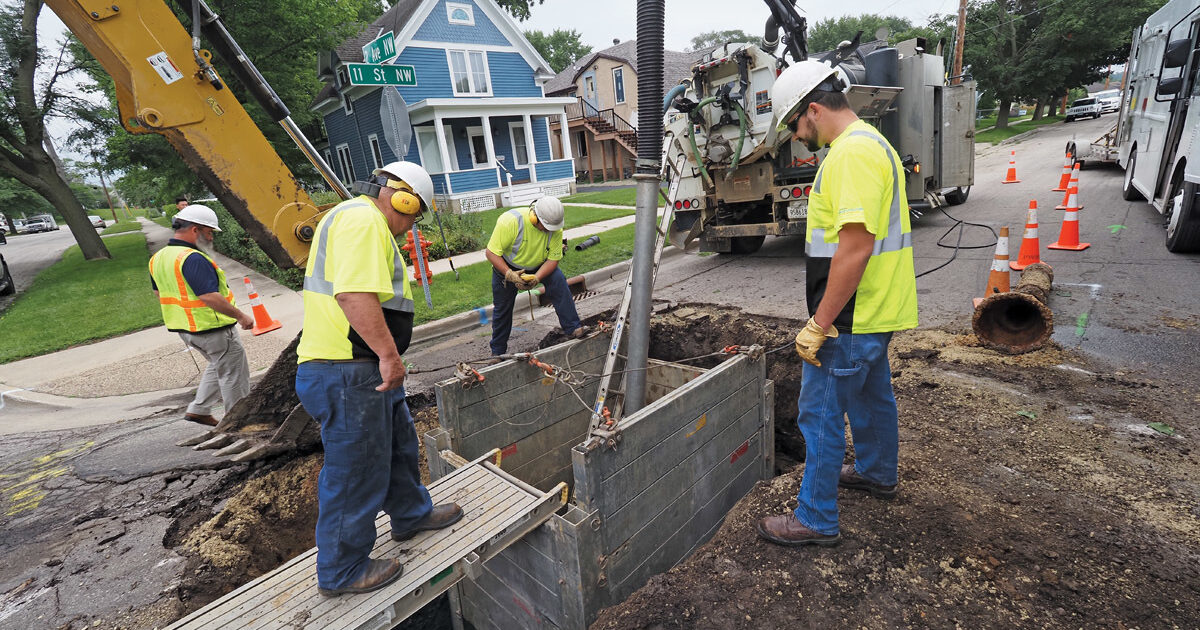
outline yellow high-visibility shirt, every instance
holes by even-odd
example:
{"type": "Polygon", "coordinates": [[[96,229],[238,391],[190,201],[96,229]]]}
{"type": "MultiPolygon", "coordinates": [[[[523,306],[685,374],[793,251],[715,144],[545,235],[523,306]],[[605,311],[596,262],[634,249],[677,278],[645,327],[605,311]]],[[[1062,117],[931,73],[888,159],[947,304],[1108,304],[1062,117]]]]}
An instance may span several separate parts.
{"type": "Polygon", "coordinates": [[[318,223],[307,263],[303,294],[304,314],[303,332],[297,350],[300,363],[315,359],[340,360],[378,357],[351,327],[335,295],[342,293],[375,293],[379,298],[386,323],[400,353],[405,352],[411,339],[414,311],[414,304],[404,261],[386,220],[369,197],[362,196],[339,203],[318,223]]]}
{"type": "Polygon", "coordinates": [[[544,232],[532,223],[532,210],[526,207],[513,209],[501,215],[498,219],[487,246],[488,250],[504,259],[510,266],[529,271],[535,270],[548,260],[562,260],[562,229],[552,232],[544,232]]]}
{"type": "Polygon", "coordinates": [[[840,230],[847,224],[860,223],[875,237],[874,250],[855,293],[834,321],[839,331],[860,334],[897,331],[917,327],[918,319],[911,227],[905,188],[903,167],[894,149],[874,127],[860,120],[853,123],[831,143],[828,155],[819,167],[809,202],[806,233],[807,273],[807,300],[810,313],[815,313],[826,289],[831,260],[837,249],[840,230]]]}

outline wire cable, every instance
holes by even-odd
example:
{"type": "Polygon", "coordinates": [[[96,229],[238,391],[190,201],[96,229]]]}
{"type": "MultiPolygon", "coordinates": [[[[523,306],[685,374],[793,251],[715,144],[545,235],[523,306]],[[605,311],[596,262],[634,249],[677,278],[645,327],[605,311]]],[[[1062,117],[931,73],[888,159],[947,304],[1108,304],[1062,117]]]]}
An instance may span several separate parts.
{"type": "Polygon", "coordinates": [[[955,251],[948,260],[933,268],[915,275],[917,279],[939,270],[954,262],[961,250],[993,248],[1000,238],[993,227],[983,224],[970,222],[954,217],[947,212],[944,207],[937,208],[948,218],[955,222],[938,240],[935,244],[941,248],[951,249],[955,251]],[[981,245],[963,245],[962,241],[967,226],[985,228],[991,232],[993,239],[990,243],[981,245]],[[959,229],[957,241],[953,246],[943,243],[946,237],[950,235],[955,229],[959,229]]]}

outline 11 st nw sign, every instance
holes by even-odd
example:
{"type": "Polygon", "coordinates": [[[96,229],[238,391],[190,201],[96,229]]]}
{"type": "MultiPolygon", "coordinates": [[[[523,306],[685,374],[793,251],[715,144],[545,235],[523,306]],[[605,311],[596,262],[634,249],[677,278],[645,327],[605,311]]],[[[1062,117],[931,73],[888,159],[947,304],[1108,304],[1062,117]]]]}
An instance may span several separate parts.
{"type": "Polygon", "coordinates": [[[413,86],[417,85],[415,70],[413,66],[408,65],[368,64],[350,63],[346,65],[351,85],[365,85],[376,86],[380,85],[413,86]]]}

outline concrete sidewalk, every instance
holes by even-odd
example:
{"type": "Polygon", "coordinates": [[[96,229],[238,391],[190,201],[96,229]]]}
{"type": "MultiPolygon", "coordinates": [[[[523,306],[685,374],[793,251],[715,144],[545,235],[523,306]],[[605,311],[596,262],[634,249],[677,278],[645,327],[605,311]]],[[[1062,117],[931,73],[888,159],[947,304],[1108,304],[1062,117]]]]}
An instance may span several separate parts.
{"type": "MultiPolygon", "coordinates": [[[[0,435],[50,427],[61,429],[103,424],[177,408],[189,400],[206,362],[183,344],[178,335],[160,326],[41,356],[0,365],[0,435]]],[[[249,277],[272,317],[282,322],[283,328],[258,337],[241,330],[254,376],[261,376],[300,331],[303,317],[302,295],[219,253],[214,258],[225,271],[240,307],[250,310],[242,278],[249,277]]],[[[477,336],[486,333],[491,306],[416,327],[412,349],[406,355],[420,355],[422,346],[440,347],[450,337],[466,333],[477,336]]],[[[569,243],[635,222],[632,215],[594,223],[565,231],[569,243]]],[[[151,252],[163,247],[172,234],[170,229],[140,218],[151,252]]],[[[589,289],[627,273],[628,261],[586,274],[589,289]]],[[[453,257],[456,268],[486,260],[483,250],[453,257]]],[[[535,319],[549,318],[545,327],[554,328],[554,310],[539,308],[535,319]]],[[[522,301],[522,307],[514,317],[514,326],[532,323],[522,301]]],[[[448,259],[429,263],[433,273],[451,271],[448,259]]]]}

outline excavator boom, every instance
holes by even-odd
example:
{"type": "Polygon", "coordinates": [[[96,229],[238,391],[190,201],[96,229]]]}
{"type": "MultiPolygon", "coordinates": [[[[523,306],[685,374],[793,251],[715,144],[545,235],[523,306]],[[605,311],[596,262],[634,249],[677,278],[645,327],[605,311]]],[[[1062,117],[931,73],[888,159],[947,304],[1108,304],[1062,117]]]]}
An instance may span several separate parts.
{"type": "MultiPolygon", "coordinates": [[[[282,267],[302,266],[307,258],[311,233],[321,212],[208,61],[210,56],[207,50],[193,50],[192,38],[163,0],[45,0],[47,4],[92,53],[114,80],[122,124],[132,133],[156,133],[165,137],[189,166],[276,264],[282,267]]],[[[205,5],[186,1],[182,6],[193,10],[209,35],[209,28],[224,30],[205,5]]],[[[329,169],[312,150],[305,151],[318,167],[329,178],[329,169]]],[[[276,97],[273,116],[288,114],[276,97]]],[[[254,70],[244,59],[225,59],[236,68],[239,61],[254,70]]],[[[237,47],[230,39],[216,44],[222,54],[221,45],[237,47]]],[[[264,82],[249,89],[270,92],[264,82]]],[[[335,190],[345,193],[339,182],[335,190]]],[[[299,131],[289,129],[295,139],[299,131]]]]}

